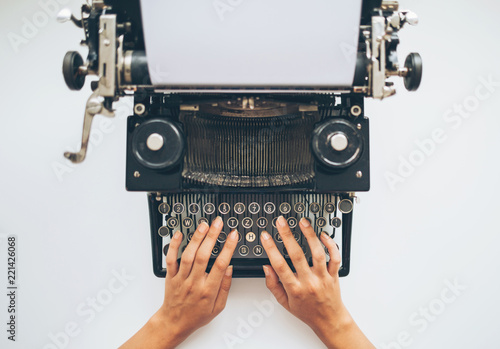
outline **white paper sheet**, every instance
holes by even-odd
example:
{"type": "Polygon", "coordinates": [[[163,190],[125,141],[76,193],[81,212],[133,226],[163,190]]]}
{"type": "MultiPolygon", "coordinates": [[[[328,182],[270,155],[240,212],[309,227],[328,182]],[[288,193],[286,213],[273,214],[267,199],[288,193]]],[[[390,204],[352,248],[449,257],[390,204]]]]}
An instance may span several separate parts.
{"type": "Polygon", "coordinates": [[[152,83],[159,86],[184,87],[302,87],[308,88],[351,87],[354,75],[362,0],[141,0],[141,6],[148,63],[152,83]]]}

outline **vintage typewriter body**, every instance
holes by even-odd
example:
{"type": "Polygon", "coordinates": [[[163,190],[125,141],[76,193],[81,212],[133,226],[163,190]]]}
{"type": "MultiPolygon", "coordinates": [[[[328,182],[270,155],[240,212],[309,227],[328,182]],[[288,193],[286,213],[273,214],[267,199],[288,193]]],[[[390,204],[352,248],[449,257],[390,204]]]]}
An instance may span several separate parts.
{"type": "Polygon", "coordinates": [[[420,84],[422,65],[419,54],[409,54],[404,66],[397,63],[398,30],[408,23],[414,25],[418,20],[412,12],[400,10],[396,1],[359,1],[355,50],[350,63],[353,68],[349,84],[329,86],[324,84],[297,86],[273,84],[206,84],[168,82],[168,74],[157,73],[148,55],[155,51],[151,43],[151,25],[145,23],[152,6],[146,2],[105,0],[82,6],[81,20],[63,10],[58,18],[62,21],[71,20],[84,30],[89,53],[85,62],[77,52],[68,52],[64,60],[63,73],[70,90],[82,89],[86,75],[96,75],[100,79],[92,83],[93,93],[86,106],[81,151],[77,153],[65,153],[66,158],[74,162],[84,161],[92,120],[95,115],[113,116],[112,104],[121,97],[134,95],[134,113],[128,119],[126,190],[147,192],[150,214],[153,269],[157,276],[165,276],[164,259],[172,234],[179,229],[184,235],[183,248],[188,244],[198,224],[203,221],[210,223],[217,215],[224,219],[224,229],[213,251],[212,263],[220,252],[230,231],[236,229],[239,233],[239,242],[232,261],[235,277],[263,277],[261,265],[270,263],[260,243],[260,235],[265,229],[275,238],[278,247],[288,261],[288,256],[275,226],[276,217],[284,215],[309,260],[310,252],[297,224],[302,217],[308,218],[318,234],[326,232],[336,240],[342,255],[341,277],[349,274],[353,209],[356,201],[356,192],[368,191],[370,187],[369,119],[365,116],[364,99],[370,97],[381,99],[395,94],[394,85],[386,80],[392,76],[404,77],[407,90],[416,90],[420,84]]]}

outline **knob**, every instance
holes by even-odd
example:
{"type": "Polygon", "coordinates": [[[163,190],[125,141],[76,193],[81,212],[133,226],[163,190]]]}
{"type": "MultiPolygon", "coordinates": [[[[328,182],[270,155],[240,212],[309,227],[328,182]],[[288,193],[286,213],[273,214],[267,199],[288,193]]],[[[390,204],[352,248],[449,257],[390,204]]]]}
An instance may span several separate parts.
{"type": "Polygon", "coordinates": [[[132,135],[132,153],[137,161],[144,167],[154,170],[168,170],[179,164],[183,156],[185,147],[185,139],[182,130],[175,124],[167,119],[156,118],[147,121],[136,127],[132,135]]]}
{"type": "Polygon", "coordinates": [[[411,11],[409,11],[405,13],[405,22],[412,26],[414,26],[418,25],[419,21],[418,15],[415,13],[411,11]]]}
{"type": "Polygon", "coordinates": [[[83,64],[83,60],[81,56],[78,52],[74,51],[68,51],[63,60],[63,73],[64,79],[67,85],[70,90],[81,90],[85,82],[86,75],[85,70],[83,64]]]}
{"type": "Polygon", "coordinates": [[[421,56],[417,53],[410,53],[406,59],[405,63],[405,67],[407,71],[404,81],[405,86],[408,91],[416,91],[419,87],[422,79],[423,69],[423,64],[421,56]]]}
{"type": "Polygon", "coordinates": [[[70,20],[71,20],[72,16],[71,10],[67,8],[63,8],[57,15],[57,21],[60,23],[64,23],[70,20]]]}
{"type": "Polygon", "coordinates": [[[325,166],[334,170],[338,170],[346,168],[354,164],[360,157],[362,153],[364,141],[362,135],[355,125],[349,121],[344,119],[331,119],[317,126],[313,132],[311,143],[311,147],[313,154],[318,161],[325,166]]]}

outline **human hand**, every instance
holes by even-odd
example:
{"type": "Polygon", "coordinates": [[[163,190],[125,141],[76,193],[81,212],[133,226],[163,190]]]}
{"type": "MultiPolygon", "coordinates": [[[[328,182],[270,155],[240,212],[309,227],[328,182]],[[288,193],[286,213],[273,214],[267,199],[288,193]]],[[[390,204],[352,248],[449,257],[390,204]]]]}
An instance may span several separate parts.
{"type": "Polygon", "coordinates": [[[234,230],[228,237],[223,248],[215,262],[209,274],[205,273],[214,246],[223,226],[223,221],[219,216],[210,227],[205,223],[200,224],[182,255],[180,265],[177,261],[178,251],[182,241],[182,235],[179,231],[173,237],[166,257],[167,271],[165,283],[165,295],[164,302],[160,309],[150,320],[123,348],[174,348],[199,328],[207,324],[223,310],[227,300],[232,278],[232,268],[229,264],[237,244],[238,234],[234,230]]]}
{"type": "Polygon", "coordinates": [[[300,228],[310,247],[314,266],[310,267],[301,248],[295,239],[284,217],[279,217],[277,223],[278,231],[297,273],[293,273],[276,246],[271,236],[266,231],[261,234],[262,245],[266,251],[272,266],[263,266],[267,286],[281,305],[295,316],[307,324],[329,348],[375,348],[357,327],[341,299],[338,274],[341,261],[340,253],[334,241],[326,234],[321,234],[321,242],[307,219],[301,219],[300,228]],[[330,257],[328,265],[322,243],[327,247],[330,257]]]}

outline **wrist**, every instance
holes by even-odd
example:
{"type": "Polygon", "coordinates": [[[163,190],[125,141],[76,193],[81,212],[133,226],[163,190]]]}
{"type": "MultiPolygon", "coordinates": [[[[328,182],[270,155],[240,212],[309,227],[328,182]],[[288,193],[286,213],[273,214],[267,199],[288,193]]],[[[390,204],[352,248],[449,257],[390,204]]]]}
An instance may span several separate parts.
{"type": "Polygon", "coordinates": [[[335,348],[338,346],[336,344],[340,338],[351,331],[356,325],[352,317],[348,311],[343,306],[342,309],[335,313],[332,317],[328,319],[324,319],[316,326],[311,328],[316,334],[323,342],[329,348],[335,348]]]}
{"type": "Polygon", "coordinates": [[[169,320],[168,316],[161,309],[155,313],[148,322],[151,329],[155,337],[158,338],[158,347],[164,349],[172,349],[174,348],[184,341],[187,336],[183,334],[181,330],[176,326],[176,324],[169,320]]]}

